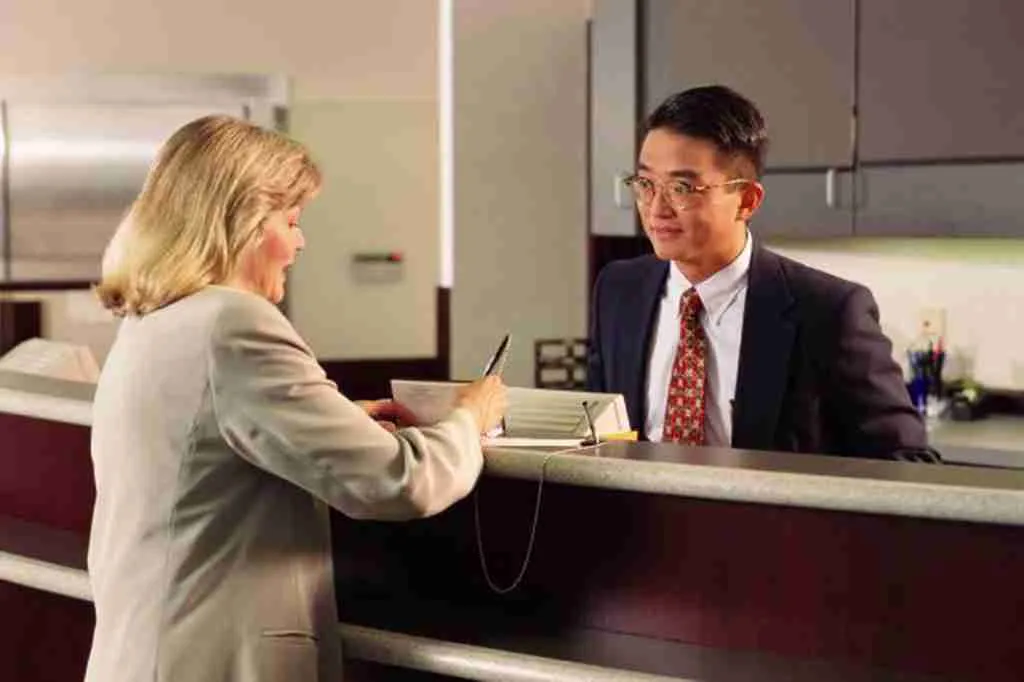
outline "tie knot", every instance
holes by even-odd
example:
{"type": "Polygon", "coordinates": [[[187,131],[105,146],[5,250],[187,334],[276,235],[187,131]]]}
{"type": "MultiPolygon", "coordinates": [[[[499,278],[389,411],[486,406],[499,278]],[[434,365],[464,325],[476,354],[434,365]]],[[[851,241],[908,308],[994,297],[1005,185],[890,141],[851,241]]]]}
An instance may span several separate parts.
{"type": "Polygon", "coordinates": [[[691,287],[683,293],[680,302],[680,315],[682,319],[693,319],[698,316],[702,308],[702,302],[695,288],[691,287]]]}

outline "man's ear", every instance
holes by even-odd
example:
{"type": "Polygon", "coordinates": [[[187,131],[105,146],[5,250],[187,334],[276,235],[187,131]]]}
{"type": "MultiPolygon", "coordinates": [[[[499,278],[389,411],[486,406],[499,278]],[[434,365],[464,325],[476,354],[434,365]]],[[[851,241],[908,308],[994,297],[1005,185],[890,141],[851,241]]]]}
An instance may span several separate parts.
{"type": "Polygon", "coordinates": [[[741,193],[741,201],[737,213],[737,219],[745,222],[749,222],[761,205],[764,199],[765,193],[765,188],[759,181],[749,181],[742,186],[741,193]]]}

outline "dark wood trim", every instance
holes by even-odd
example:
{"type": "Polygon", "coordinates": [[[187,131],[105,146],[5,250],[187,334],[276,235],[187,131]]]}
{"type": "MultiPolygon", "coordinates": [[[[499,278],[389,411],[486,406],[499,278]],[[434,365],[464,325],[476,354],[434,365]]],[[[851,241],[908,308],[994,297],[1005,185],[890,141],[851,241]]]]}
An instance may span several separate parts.
{"type": "Polygon", "coordinates": [[[97,283],[93,281],[75,280],[43,280],[35,281],[31,280],[17,281],[4,281],[0,280],[0,291],[29,292],[39,291],[44,292],[79,290],[87,290],[92,288],[97,283]]]}
{"type": "Polygon", "coordinates": [[[632,236],[616,236],[590,235],[589,244],[589,287],[592,288],[597,276],[603,267],[612,261],[631,258],[641,255],[653,253],[649,241],[643,233],[632,236]]]}
{"type": "Polygon", "coordinates": [[[437,319],[436,340],[438,371],[441,377],[446,379],[451,377],[451,289],[444,287],[437,287],[437,319]]]}
{"type": "Polygon", "coordinates": [[[458,682],[458,678],[415,670],[402,668],[345,657],[344,662],[345,682],[446,682],[450,681],[458,682]]]}
{"type": "Polygon", "coordinates": [[[444,380],[448,378],[444,372],[439,358],[422,358],[418,359],[390,359],[368,360],[320,361],[329,378],[338,384],[340,391],[351,400],[368,400],[385,398],[390,395],[390,379],[395,378],[431,380],[444,380]]]}
{"type": "MultiPolygon", "coordinates": [[[[0,412],[0,550],[78,568],[86,567],[86,548],[95,494],[89,446],[90,431],[88,427],[0,412]]],[[[83,679],[94,626],[93,604],[0,580],[0,680],[17,680],[21,682],[67,681],[83,679]]]]}
{"type": "MultiPolygon", "coordinates": [[[[557,654],[581,662],[690,678],[723,680],[894,680],[899,679],[1018,680],[1023,665],[1024,593],[1018,578],[1024,568],[1024,528],[674,497],[550,484],[544,485],[542,510],[529,567],[519,588],[504,596],[493,595],[481,575],[471,498],[434,517],[411,524],[365,523],[334,516],[335,573],[341,621],[541,655],[557,654]],[[772,663],[753,674],[749,664],[761,658],[772,663]],[[588,641],[617,641],[619,646],[580,646],[588,641]],[[650,654],[675,648],[680,656],[650,654]],[[708,656],[693,656],[696,647],[707,648],[708,656]]],[[[521,567],[537,493],[537,483],[484,476],[478,486],[483,543],[492,577],[500,586],[509,584],[521,567]]]]}
{"type": "Polygon", "coordinates": [[[95,620],[93,604],[11,583],[0,581],[0,602],[4,615],[0,622],[0,679],[23,682],[69,682],[83,679],[92,639],[95,620]]]}
{"type": "Polygon", "coordinates": [[[1002,390],[988,390],[983,397],[981,405],[981,414],[997,414],[1017,416],[1024,416],[1024,392],[1020,391],[1002,390]]]}
{"type": "Polygon", "coordinates": [[[0,356],[23,341],[34,337],[41,336],[42,324],[42,304],[37,301],[0,301],[0,356]]]}
{"type": "Polygon", "coordinates": [[[436,341],[437,355],[433,357],[417,358],[397,358],[354,360],[319,360],[330,378],[336,382],[343,393],[350,399],[358,400],[383,398],[390,395],[390,379],[397,378],[431,380],[446,380],[450,378],[450,290],[440,286],[437,290],[437,324],[436,341]]]}
{"type": "Polygon", "coordinates": [[[0,516],[11,517],[88,536],[95,493],[90,455],[90,429],[84,426],[21,416],[7,413],[0,413],[0,481],[0,516]]]}

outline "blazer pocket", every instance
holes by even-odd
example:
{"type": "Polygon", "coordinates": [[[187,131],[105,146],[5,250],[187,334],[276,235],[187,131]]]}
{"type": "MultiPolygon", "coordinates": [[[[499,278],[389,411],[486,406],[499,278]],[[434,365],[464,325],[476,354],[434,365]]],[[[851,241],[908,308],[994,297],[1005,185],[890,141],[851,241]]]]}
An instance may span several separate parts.
{"type": "Polygon", "coordinates": [[[268,682],[286,681],[291,682],[319,682],[317,637],[311,633],[298,630],[267,630],[262,633],[259,643],[259,660],[260,680],[268,682]]]}

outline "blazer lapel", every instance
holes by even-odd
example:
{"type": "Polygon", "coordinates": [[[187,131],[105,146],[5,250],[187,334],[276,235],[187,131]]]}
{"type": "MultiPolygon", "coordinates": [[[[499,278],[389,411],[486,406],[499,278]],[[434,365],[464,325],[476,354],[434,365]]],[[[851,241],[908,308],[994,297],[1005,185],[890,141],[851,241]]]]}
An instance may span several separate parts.
{"type": "Polygon", "coordinates": [[[779,257],[755,243],[748,280],[733,417],[732,445],[738,448],[771,449],[786,388],[791,354],[796,332],[796,323],[788,314],[794,303],[779,257]]]}
{"type": "Polygon", "coordinates": [[[621,385],[629,387],[625,397],[633,428],[643,431],[646,414],[646,378],[649,360],[649,352],[656,313],[668,272],[668,263],[664,261],[654,261],[651,266],[642,276],[632,304],[624,317],[628,322],[624,329],[636,330],[641,333],[628,333],[628,344],[624,344],[621,385]]]}

